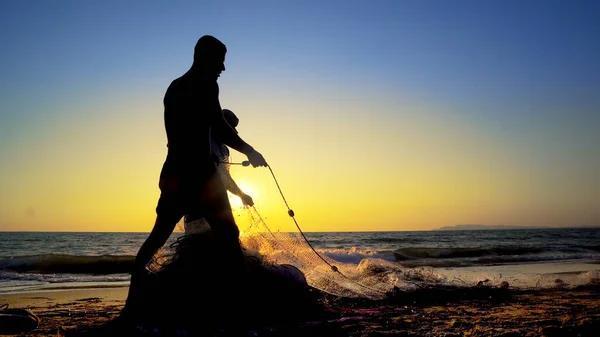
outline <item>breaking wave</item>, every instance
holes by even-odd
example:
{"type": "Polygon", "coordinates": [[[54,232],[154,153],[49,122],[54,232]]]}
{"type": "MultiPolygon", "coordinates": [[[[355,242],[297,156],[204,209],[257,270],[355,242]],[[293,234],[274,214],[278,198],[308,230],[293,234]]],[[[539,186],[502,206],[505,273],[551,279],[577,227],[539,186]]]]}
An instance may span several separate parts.
{"type": "MultiPolygon", "coordinates": [[[[318,249],[320,253],[337,262],[357,265],[365,259],[379,259],[391,262],[396,262],[405,267],[460,267],[539,262],[547,262],[567,260],[600,260],[600,248],[596,246],[557,250],[535,247],[451,248],[439,248],[407,247],[394,250],[371,250],[354,247],[347,249],[318,249]]],[[[131,255],[115,255],[87,256],[63,254],[39,254],[41,255],[20,256],[8,258],[0,258],[0,271],[12,271],[22,273],[59,273],[104,275],[108,274],[129,273],[133,265],[135,256],[131,255]]]]}
{"type": "Polygon", "coordinates": [[[80,274],[108,274],[129,273],[134,263],[135,256],[125,255],[85,256],[62,254],[42,254],[40,255],[22,256],[0,259],[0,271],[6,270],[23,273],[57,273],[80,274]]]}

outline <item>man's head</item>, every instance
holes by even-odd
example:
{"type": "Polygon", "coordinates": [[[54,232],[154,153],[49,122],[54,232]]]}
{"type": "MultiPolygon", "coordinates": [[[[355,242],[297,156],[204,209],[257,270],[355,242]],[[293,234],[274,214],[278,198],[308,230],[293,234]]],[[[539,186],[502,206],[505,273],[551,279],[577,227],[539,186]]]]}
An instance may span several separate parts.
{"type": "Polygon", "coordinates": [[[239,123],[239,119],[232,111],[227,109],[223,109],[223,115],[226,122],[235,130],[235,129],[239,123]]]}
{"type": "Polygon", "coordinates": [[[204,35],[197,42],[194,51],[194,59],[193,66],[205,73],[216,78],[218,78],[222,71],[225,71],[224,61],[227,50],[225,45],[220,41],[214,37],[209,35],[204,35]]]}

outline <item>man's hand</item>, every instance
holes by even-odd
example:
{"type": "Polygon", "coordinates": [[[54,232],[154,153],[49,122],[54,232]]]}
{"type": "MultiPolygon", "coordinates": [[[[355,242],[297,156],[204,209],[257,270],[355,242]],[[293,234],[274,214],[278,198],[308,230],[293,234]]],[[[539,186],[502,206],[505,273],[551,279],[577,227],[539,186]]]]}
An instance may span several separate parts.
{"type": "Polygon", "coordinates": [[[263,167],[268,166],[264,158],[259,152],[255,150],[252,150],[246,154],[250,163],[253,167],[263,167]]]}
{"type": "Polygon", "coordinates": [[[246,194],[242,194],[240,197],[244,205],[251,206],[251,207],[255,205],[254,204],[253,200],[250,196],[246,194]]]}

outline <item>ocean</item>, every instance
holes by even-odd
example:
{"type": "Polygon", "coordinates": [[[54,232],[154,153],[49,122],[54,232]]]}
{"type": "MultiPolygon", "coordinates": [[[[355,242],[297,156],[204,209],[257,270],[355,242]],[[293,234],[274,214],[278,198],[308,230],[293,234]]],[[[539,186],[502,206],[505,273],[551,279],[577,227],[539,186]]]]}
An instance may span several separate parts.
{"type": "MultiPolygon", "coordinates": [[[[600,228],[575,229],[458,230],[444,231],[362,232],[332,232],[304,233],[312,246],[322,255],[345,266],[358,266],[366,261],[381,261],[395,270],[418,270],[446,277],[464,285],[472,285],[479,280],[507,281],[524,286],[538,286],[598,284],[600,279],[600,228]]],[[[138,249],[149,233],[4,232],[0,232],[0,294],[84,287],[127,286],[129,282],[129,270],[138,249]]],[[[170,241],[176,240],[182,233],[174,233],[170,241]]]]}

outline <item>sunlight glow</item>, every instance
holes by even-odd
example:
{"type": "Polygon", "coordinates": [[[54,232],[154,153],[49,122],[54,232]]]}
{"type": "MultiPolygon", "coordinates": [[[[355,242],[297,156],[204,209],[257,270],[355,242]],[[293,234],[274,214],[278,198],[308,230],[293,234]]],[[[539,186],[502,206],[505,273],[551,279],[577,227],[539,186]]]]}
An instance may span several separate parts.
{"type": "MultiPolygon", "coordinates": [[[[245,182],[246,181],[237,182],[237,184],[242,191],[244,193],[248,195],[252,198],[255,203],[259,200],[259,193],[257,188],[253,184],[245,182]]],[[[229,199],[232,209],[237,208],[243,208],[244,206],[243,202],[242,202],[241,198],[229,192],[228,193],[229,199]]]]}

